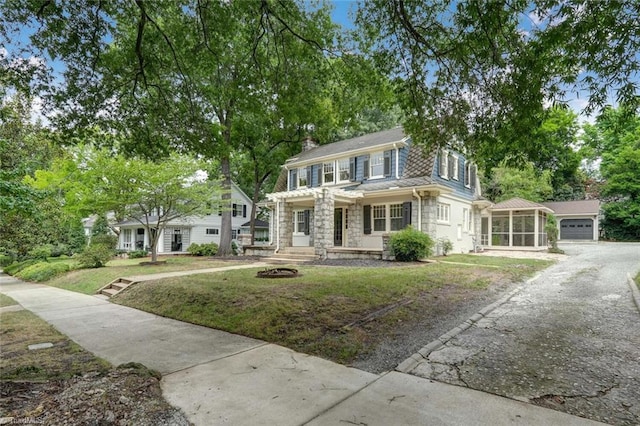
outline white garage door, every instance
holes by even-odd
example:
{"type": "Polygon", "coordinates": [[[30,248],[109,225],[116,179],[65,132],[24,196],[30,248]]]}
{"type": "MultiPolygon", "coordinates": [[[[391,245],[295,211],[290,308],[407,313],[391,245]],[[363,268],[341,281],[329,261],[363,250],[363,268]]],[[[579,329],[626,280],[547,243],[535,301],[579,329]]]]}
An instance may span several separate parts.
{"type": "Polygon", "coordinates": [[[593,219],[563,219],[560,223],[560,240],[593,240],[593,219]]]}

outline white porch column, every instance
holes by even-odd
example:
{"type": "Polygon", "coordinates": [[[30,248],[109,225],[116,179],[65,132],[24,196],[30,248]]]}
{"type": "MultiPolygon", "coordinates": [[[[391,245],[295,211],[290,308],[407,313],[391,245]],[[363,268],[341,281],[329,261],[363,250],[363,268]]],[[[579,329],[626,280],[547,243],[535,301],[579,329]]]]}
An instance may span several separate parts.
{"type": "Polygon", "coordinates": [[[539,236],[539,219],[538,214],[539,216],[539,210],[535,208],[534,213],[534,247],[538,248],[539,244],[538,245],[539,241],[538,242],[539,236]]]}
{"type": "Polygon", "coordinates": [[[509,247],[513,247],[513,212],[511,209],[509,212],[509,247]]]}

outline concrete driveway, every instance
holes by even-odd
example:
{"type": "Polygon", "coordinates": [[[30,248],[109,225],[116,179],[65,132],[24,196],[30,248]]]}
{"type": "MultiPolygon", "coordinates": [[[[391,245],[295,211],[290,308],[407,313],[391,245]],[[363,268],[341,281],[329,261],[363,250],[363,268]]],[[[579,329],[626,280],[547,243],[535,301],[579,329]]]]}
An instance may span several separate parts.
{"type": "Polygon", "coordinates": [[[505,303],[436,350],[423,352],[420,362],[408,371],[414,375],[496,394],[616,425],[640,425],[640,313],[633,300],[626,274],[634,276],[640,269],[640,244],[600,243],[561,245],[568,255],[566,259],[548,269],[505,303]]]}

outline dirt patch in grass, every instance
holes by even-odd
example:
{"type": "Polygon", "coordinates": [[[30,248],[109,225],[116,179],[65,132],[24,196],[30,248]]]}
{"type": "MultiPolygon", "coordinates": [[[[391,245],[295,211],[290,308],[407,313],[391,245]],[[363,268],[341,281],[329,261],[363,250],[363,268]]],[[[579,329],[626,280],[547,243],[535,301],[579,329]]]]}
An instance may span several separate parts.
{"type": "Polygon", "coordinates": [[[112,368],[110,364],[86,351],[29,311],[0,313],[0,339],[3,343],[0,358],[0,417],[12,423],[81,425],[94,424],[179,425],[189,424],[183,414],[171,406],[162,398],[158,375],[139,365],[127,365],[122,368],[112,368]],[[29,346],[41,343],[51,343],[50,347],[30,351],[29,346]]]}
{"type": "Polygon", "coordinates": [[[175,278],[140,283],[115,297],[111,301],[164,316],[273,342],[298,351],[319,356],[374,372],[391,369],[422,346],[465,320],[479,309],[497,299],[523,277],[549,265],[542,261],[519,262],[513,259],[505,260],[482,260],[488,265],[415,264],[399,268],[299,266],[302,276],[285,280],[266,280],[255,277],[257,269],[240,270],[175,278]]]}

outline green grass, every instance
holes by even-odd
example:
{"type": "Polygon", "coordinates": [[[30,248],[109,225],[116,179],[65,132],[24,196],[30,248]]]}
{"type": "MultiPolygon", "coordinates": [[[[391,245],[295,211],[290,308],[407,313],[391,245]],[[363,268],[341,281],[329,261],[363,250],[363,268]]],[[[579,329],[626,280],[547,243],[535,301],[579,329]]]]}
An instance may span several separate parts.
{"type": "MultiPolygon", "coordinates": [[[[375,268],[326,267],[299,266],[301,277],[284,279],[262,279],[254,277],[259,269],[240,270],[175,278],[139,283],[111,300],[115,302],[164,316],[244,335],[283,345],[302,352],[318,355],[346,364],[372,346],[378,338],[362,327],[346,327],[385,307],[405,301],[411,302],[375,320],[374,334],[392,331],[398,322],[405,321],[422,310],[435,310],[432,295],[455,298],[462,294],[479,292],[496,282],[513,279],[513,269],[518,269],[520,275],[530,274],[547,266],[549,262],[531,261],[522,262],[510,261],[498,269],[444,264],[375,268]]],[[[499,265],[503,260],[492,260],[499,265]]]]}
{"type": "Polygon", "coordinates": [[[2,307],[15,305],[19,304],[16,301],[9,297],[1,293],[0,294],[0,307],[2,307]]]}
{"type": "Polygon", "coordinates": [[[158,273],[228,266],[232,262],[191,257],[189,256],[178,256],[159,259],[168,261],[163,265],[148,265],[142,266],[139,262],[149,261],[151,258],[127,259],[116,259],[111,261],[103,268],[75,270],[55,278],[46,283],[52,286],[87,294],[93,294],[100,288],[118,277],[153,274],[158,273]]]}
{"type": "Polygon", "coordinates": [[[94,371],[105,371],[111,366],[107,362],[86,351],[63,335],[50,325],[32,313],[24,311],[0,313],[0,334],[2,338],[2,350],[0,354],[0,380],[15,380],[42,381],[56,379],[62,379],[94,371]],[[32,350],[27,349],[29,345],[47,342],[54,344],[51,348],[32,350]]]}

